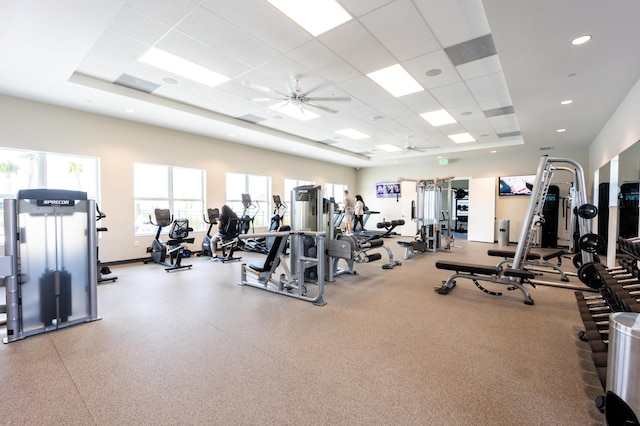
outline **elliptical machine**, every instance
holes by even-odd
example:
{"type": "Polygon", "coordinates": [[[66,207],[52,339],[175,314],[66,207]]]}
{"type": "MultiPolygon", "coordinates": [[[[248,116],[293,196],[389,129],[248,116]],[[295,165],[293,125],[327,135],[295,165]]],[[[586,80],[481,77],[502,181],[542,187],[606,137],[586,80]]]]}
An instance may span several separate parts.
{"type": "Polygon", "coordinates": [[[208,219],[203,214],[203,221],[209,225],[208,229],[202,243],[202,250],[199,256],[207,256],[212,257],[217,249],[213,245],[211,232],[213,228],[213,226],[218,224],[218,219],[220,215],[219,209],[217,208],[212,209],[208,208],[207,213],[208,219]]]}
{"type": "Polygon", "coordinates": [[[188,225],[188,219],[173,219],[169,209],[155,209],[154,211],[156,222],[155,224],[149,214],[149,221],[152,225],[157,226],[157,232],[151,246],[147,248],[147,253],[151,253],[151,259],[143,261],[146,263],[150,261],[163,265],[167,272],[189,268],[193,265],[182,265],[181,261],[187,251],[183,243],[193,243],[195,238],[188,238],[189,232],[194,230],[188,225]],[[171,225],[169,233],[170,240],[163,242],[160,239],[162,228],[171,225]],[[168,254],[170,262],[166,261],[168,254]]]}
{"type": "MultiPolygon", "coordinates": [[[[105,275],[109,275],[112,273],[109,267],[105,265],[102,267],[99,256],[99,247],[96,247],[97,259],[97,283],[100,284],[106,282],[113,282],[117,280],[117,276],[113,276],[105,277],[105,275]]],[[[96,202],[96,210],[97,214],[96,219],[97,222],[102,219],[106,218],[106,214],[102,212],[99,208],[98,204],[96,202]]],[[[96,230],[98,233],[103,232],[107,232],[109,228],[103,227],[97,227],[96,230]]]]}

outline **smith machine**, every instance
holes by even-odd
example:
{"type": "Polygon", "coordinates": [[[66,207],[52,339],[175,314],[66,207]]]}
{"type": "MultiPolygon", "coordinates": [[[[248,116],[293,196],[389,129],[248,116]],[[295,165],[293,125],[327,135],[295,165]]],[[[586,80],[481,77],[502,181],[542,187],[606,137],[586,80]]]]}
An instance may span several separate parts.
{"type": "Polygon", "coordinates": [[[577,217],[578,229],[576,237],[581,263],[578,273],[579,279],[591,289],[601,286],[594,262],[594,255],[604,244],[602,237],[590,231],[590,221],[597,213],[597,209],[591,204],[587,203],[585,179],[582,167],[574,160],[542,156],[539,162],[534,186],[515,252],[511,255],[511,262],[501,263],[496,266],[487,266],[454,262],[440,261],[436,262],[436,268],[456,272],[443,282],[442,286],[434,288],[440,294],[447,294],[455,287],[457,278],[471,279],[479,289],[490,295],[501,296],[501,292],[488,289],[480,285],[479,281],[506,285],[508,290],[520,290],[523,294],[525,304],[535,304],[524,284],[537,284],[533,280],[536,275],[531,269],[533,257],[530,249],[534,242],[539,224],[544,221],[543,209],[554,172],[562,170],[573,173],[575,183],[572,189],[572,199],[577,217]]]}

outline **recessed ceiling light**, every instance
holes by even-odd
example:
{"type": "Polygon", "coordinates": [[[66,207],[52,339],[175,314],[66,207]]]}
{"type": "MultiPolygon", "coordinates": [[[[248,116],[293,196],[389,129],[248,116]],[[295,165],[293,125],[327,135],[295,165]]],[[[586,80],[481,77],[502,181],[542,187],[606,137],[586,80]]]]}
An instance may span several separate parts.
{"type": "Polygon", "coordinates": [[[491,150],[490,153],[493,153],[491,154],[498,152],[495,150],[491,150]]]}
{"type": "Polygon", "coordinates": [[[562,128],[561,129],[557,129],[557,132],[560,133],[566,132],[566,129],[562,128]]]}
{"type": "Polygon", "coordinates": [[[124,110],[125,112],[130,113],[135,113],[135,110],[130,108],[128,108],[124,110]]]}
{"type": "Polygon", "coordinates": [[[214,72],[206,68],[182,58],[159,49],[155,48],[150,48],[138,61],[170,72],[211,87],[214,87],[230,79],[229,78],[214,72]]]}
{"type": "Polygon", "coordinates": [[[170,77],[166,77],[162,79],[165,83],[174,85],[178,83],[178,80],[175,79],[170,77]]]}
{"type": "Polygon", "coordinates": [[[315,37],[336,27],[353,18],[334,0],[316,0],[312,2],[295,0],[266,0],[271,4],[315,37]]]}
{"type": "Polygon", "coordinates": [[[277,104],[271,107],[273,109],[289,116],[296,119],[304,121],[314,119],[321,116],[306,109],[300,107],[292,103],[286,102],[282,102],[284,103],[277,104]]]}
{"type": "Polygon", "coordinates": [[[592,36],[590,35],[582,35],[584,36],[580,36],[572,40],[571,43],[573,45],[581,45],[591,40],[592,36]]]}
{"type": "Polygon", "coordinates": [[[574,100],[569,99],[561,101],[561,104],[564,105],[568,105],[574,102],[572,101],[574,100]]]}
{"type": "Polygon", "coordinates": [[[456,123],[456,121],[446,110],[442,109],[426,113],[420,114],[420,116],[427,121],[434,127],[440,126],[448,124],[456,123]]]}
{"type": "Polygon", "coordinates": [[[395,97],[399,97],[425,90],[400,64],[396,64],[367,74],[369,78],[386,90],[395,97]]]}
{"type": "Polygon", "coordinates": [[[468,133],[459,133],[461,134],[448,135],[448,137],[456,143],[464,143],[475,142],[475,139],[468,133]]]}
{"type": "Polygon", "coordinates": [[[402,149],[394,145],[389,144],[385,144],[383,145],[376,145],[376,148],[389,152],[396,152],[401,150],[402,149]]]}
{"type": "Polygon", "coordinates": [[[466,112],[462,112],[461,115],[464,116],[468,116],[474,114],[470,111],[464,111],[466,112]]]}
{"type": "Polygon", "coordinates": [[[435,68],[430,70],[429,70],[424,74],[429,77],[434,77],[439,75],[443,72],[441,71],[443,70],[435,68]]]}
{"type": "Polygon", "coordinates": [[[336,133],[343,135],[352,139],[358,140],[363,139],[370,138],[370,136],[354,129],[349,128],[336,131],[336,133]]]}

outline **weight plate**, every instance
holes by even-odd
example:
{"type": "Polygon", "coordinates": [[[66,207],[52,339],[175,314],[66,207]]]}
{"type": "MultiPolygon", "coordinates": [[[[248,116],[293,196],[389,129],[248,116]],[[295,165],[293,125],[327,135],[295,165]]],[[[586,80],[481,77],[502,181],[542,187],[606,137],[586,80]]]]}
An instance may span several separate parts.
{"type": "Polygon", "coordinates": [[[602,279],[598,273],[594,262],[587,262],[582,265],[578,270],[578,276],[581,282],[582,282],[589,287],[594,289],[598,289],[602,287],[604,283],[602,279]]]}
{"type": "Polygon", "coordinates": [[[598,213],[598,210],[596,206],[592,204],[587,203],[580,206],[576,209],[576,214],[581,217],[587,219],[591,219],[596,217],[598,213]]]}
{"type": "Polygon", "coordinates": [[[587,233],[579,237],[578,244],[581,250],[591,253],[596,253],[605,246],[605,241],[603,237],[598,234],[591,233],[587,233]]]}

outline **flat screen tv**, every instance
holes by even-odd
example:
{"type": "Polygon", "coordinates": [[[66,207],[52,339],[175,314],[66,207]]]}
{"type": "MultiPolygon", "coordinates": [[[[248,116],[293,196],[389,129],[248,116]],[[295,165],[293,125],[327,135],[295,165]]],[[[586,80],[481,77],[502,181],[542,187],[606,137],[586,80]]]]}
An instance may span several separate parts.
{"type": "Polygon", "coordinates": [[[386,183],[376,183],[376,198],[397,198],[401,196],[400,183],[398,182],[390,182],[386,183]]]}
{"type": "Polygon", "coordinates": [[[536,175],[515,175],[513,176],[503,176],[499,177],[499,196],[508,196],[531,195],[536,175]]]}

